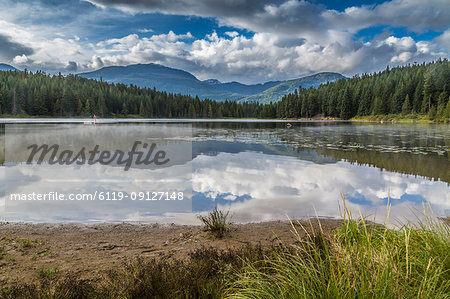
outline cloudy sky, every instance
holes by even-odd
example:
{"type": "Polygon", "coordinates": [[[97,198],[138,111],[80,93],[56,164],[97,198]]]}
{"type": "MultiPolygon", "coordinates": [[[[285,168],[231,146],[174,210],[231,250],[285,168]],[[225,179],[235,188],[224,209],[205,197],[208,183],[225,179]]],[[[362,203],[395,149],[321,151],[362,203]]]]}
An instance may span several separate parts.
{"type": "Polygon", "coordinates": [[[9,63],[20,69],[41,70],[55,72],[74,73],[88,71],[111,65],[126,65],[138,63],[157,63],[191,72],[200,79],[216,78],[222,81],[236,81],[251,83],[288,79],[323,71],[335,71],[351,76],[357,73],[379,71],[387,66],[435,60],[440,57],[448,58],[450,51],[450,2],[446,0],[343,1],[323,0],[300,1],[296,0],[134,0],[130,1],[120,0],[52,0],[18,1],[0,0],[0,63],[9,63]]]}

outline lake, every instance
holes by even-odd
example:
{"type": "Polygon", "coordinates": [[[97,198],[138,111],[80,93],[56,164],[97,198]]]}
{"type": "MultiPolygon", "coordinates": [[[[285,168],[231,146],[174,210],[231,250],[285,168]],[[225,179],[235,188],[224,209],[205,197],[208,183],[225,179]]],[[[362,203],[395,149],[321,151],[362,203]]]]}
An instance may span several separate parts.
{"type": "Polygon", "coordinates": [[[358,215],[373,215],[379,223],[384,221],[389,200],[391,221],[414,220],[428,202],[437,216],[450,216],[450,164],[448,150],[450,143],[450,126],[443,124],[356,123],[335,121],[318,121],[200,120],[99,120],[98,126],[84,125],[85,120],[36,119],[32,120],[4,120],[0,127],[0,144],[4,149],[0,151],[0,178],[3,182],[0,204],[0,220],[46,222],[130,222],[192,224],[199,224],[196,214],[218,208],[233,214],[232,221],[241,223],[259,221],[280,220],[313,216],[338,218],[343,204],[341,193],[345,195],[346,203],[358,215]],[[165,149],[172,153],[174,162],[163,169],[132,169],[129,173],[111,165],[100,165],[89,168],[71,166],[31,165],[8,158],[8,149],[30,138],[43,139],[60,134],[59,141],[80,144],[88,130],[96,130],[96,141],[114,148],[125,147],[137,131],[150,139],[156,134],[170,131],[176,135],[159,136],[165,149]],[[132,200],[60,203],[31,201],[15,203],[9,201],[10,193],[50,192],[117,192],[175,191],[184,193],[184,199],[169,207],[157,207],[155,203],[132,200]],[[73,136],[68,132],[80,132],[73,136]]]}

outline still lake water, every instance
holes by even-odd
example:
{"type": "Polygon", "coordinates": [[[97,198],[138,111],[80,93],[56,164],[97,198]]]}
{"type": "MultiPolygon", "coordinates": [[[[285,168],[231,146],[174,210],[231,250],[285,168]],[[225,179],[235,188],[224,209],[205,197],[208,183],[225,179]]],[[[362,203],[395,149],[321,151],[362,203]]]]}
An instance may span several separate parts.
{"type": "MultiPolygon", "coordinates": [[[[448,151],[450,144],[450,125],[394,124],[334,122],[315,121],[311,122],[289,122],[293,126],[287,127],[287,122],[261,121],[235,121],[143,120],[103,120],[101,126],[112,132],[120,132],[113,139],[119,143],[135,130],[147,130],[158,125],[164,130],[182,124],[187,125],[192,133],[182,141],[188,141],[192,151],[186,161],[170,167],[165,173],[170,178],[181,178],[178,182],[182,185],[192,203],[192,212],[178,211],[155,213],[145,212],[134,202],[126,201],[109,205],[87,205],[80,203],[74,206],[57,208],[39,203],[21,203],[19,208],[9,209],[7,199],[9,187],[24,193],[33,191],[47,183],[37,175],[29,175],[32,179],[20,182],[14,177],[18,173],[26,173],[21,164],[5,163],[4,150],[0,152],[0,180],[4,189],[0,196],[0,220],[48,222],[103,222],[127,221],[187,224],[198,224],[198,213],[215,209],[230,210],[234,222],[281,220],[314,216],[339,218],[340,214],[341,193],[345,194],[347,203],[356,212],[365,215],[376,215],[378,222],[384,222],[388,197],[391,205],[391,220],[415,219],[414,214],[421,213],[423,204],[428,200],[436,216],[450,216],[450,164],[448,151]],[[188,167],[190,176],[182,181],[180,167],[188,167]]],[[[68,184],[60,190],[77,192],[94,187],[105,191],[126,189],[128,185],[137,184],[135,179],[123,180],[119,183],[115,181],[95,183],[91,180],[68,184]]],[[[72,124],[60,124],[61,120],[31,120],[38,130],[50,131],[61,127],[72,130],[86,130],[82,120],[63,120],[72,124]]],[[[8,142],[8,125],[13,127],[30,120],[3,120],[14,124],[0,124],[0,145],[8,142]]],[[[100,173],[91,173],[91,179],[101,175],[110,179],[119,177],[118,172],[104,171],[100,173]]],[[[168,183],[159,186],[163,189],[174,187],[168,183]]],[[[39,172],[55,171],[43,168],[39,172]]],[[[66,172],[64,176],[70,177],[72,172],[66,172]]]]}

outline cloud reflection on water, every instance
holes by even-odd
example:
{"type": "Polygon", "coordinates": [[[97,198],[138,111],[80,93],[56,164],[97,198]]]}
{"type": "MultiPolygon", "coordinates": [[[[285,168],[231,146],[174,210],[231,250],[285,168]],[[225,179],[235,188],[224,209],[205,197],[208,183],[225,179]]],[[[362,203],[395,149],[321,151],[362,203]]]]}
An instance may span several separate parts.
{"type": "MultiPolygon", "coordinates": [[[[388,194],[392,205],[391,215],[395,218],[413,217],[412,209],[419,209],[427,197],[436,213],[442,215],[449,211],[450,205],[448,185],[443,182],[434,182],[422,177],[418,177],[378,170],[374,167],[353,165],[346,162],[338,162],[334,164],[317,164],[289,157],[268,155],[254,152],[244,152],[236,154],[221,153],[216,156],[199,155],[194,161],[193,191],[209,195],[210,200],[220,199],[222,194],[230,193],[239,197],[248,196],[246,200],[231,201],[220,200],[217,206],[223,209],[231,208],[235,221],[255,221],[270,220],[314,216],[317,212],[318,216],[340,217],[338,204],[340,197],[340,192],[344,192],[348,201],[355,210],[359,209],[364,215],[376,213],[378,219],[384,219],[388,194]]],[[[202,205],[194,199],[193,207],[202,205]]]]}
{"type": "MultiPolygon", "coordinates": [[[[38,203],[22,204],[14,209],[15,214],[6,213],[9,209],[3,209],[5,196],[1,188],[8,187],[8,191],[16,190],[24,193],[47,189],[62,192],[125,191],[143,191],[149,188],[148,181],[161,179],[161,174],[143,169],[135,169],[126,174],[120,167],[62,168],[40,167],[34,171],[24,165],[0,166],[0,220],[52,222],[65,221],[93,222],[98,221],[131,221],[188,224],[198,224],[197,213],[209,211],[216,206],[232,213],[234,222],[281,220],[319,215],[325,217],[339,217],[340,192],[344,193],[348,203],[358,215],[376,214],[378,222],[384,221],[388,196],[391,206],[391,217],[397,219],[405,217],[414,221],[414,210],[422,210],[422,205],[427,198],[437,215],[450,215],[449,187],[447,182],[431,180],[427,177],[403,174],[403,164],[412,160],[423,163],[410,165],[413,170],[422,169],[420,165],[433,165],[429,173],[435,176],[434,165],[445,167],[448,163],[444,156],[434,153],[444,147],[447,137],[444,127],[413,127],[395,126],[390,127],[336,124],[321,126],[304,124],[292,130],[281,128],[249,128],[234,124],[220,124],[218,128],[195,128],[192,151],[193,159],[185,164],[171,166],[164,170],[164,176],[177,182],[159,184],[162,189],[174,188],[184,182],[183,189],[191,189],[191,182],[185,178],[186,169],[192,169],[193,213],[158,213],[142,203],[79,203],[62,206],[38,203]],[[403,153],[392,153],[388,156],[377,156],[376,167],[345,162],[330,153],[346,155],[354,152],[356,161],[364,164],[363,158],[374,162],[374,157],[365,154],[380,151],[367,149],[372,144],[386,149],[388,145],[408,142],[407,149],[421,151],[413,155],[407,150],[403,153]],[[54,178],[90,178],[90,180],[71,180],[71,184],[56,184],[54,178]],[[381,170],[387,162],[397,172],[381,170]],[[354,143],[361,150],[351,150],[354,143]],[[389,131],[389,138],[383,136],[389,131]],[[135,179],[144,177],[146,181],[135,179]]],[[[135,127],[123,130],[137,131],[135,127]]]]}

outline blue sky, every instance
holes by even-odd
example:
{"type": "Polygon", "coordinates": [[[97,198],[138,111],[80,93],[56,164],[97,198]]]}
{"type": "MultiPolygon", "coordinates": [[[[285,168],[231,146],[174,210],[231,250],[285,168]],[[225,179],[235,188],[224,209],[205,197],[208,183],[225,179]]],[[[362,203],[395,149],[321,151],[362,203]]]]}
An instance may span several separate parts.
{"type": "Polygon", "coordinates": [[[335,71],[349,76],[359,73],[379,71],[387,66],[434,60],[440,57],[448,58],[450,50],[450,2],[446,0],[340,1],[256,0],[175,0],[171,1],[151,0],[69,0],[65,1],[47,0],[21,1],[0,0],[0,62],[11,64],[19,68],[39,69],[51,72],[61,71],[74,73],[88,71],[111,65],[125,65],[137,63],[157,63],[189,71],[201,79],[216,78],[222,81],[234,80],[246,83],[252,83],[288,79],[323,71],[335,71]]]}

